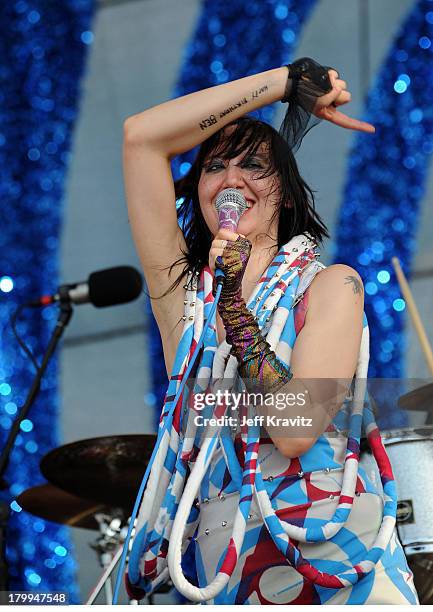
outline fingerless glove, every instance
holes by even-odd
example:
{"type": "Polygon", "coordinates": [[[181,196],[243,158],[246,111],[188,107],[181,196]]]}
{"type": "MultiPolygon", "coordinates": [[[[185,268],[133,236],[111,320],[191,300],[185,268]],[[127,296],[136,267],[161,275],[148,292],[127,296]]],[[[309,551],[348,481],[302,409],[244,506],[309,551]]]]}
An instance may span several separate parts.
{"type": "Polygon", "coordinates": [[[306,133],[321,120],[312,116],[317,99],[332,90],[332,86],[328,73],[330,67],[321,65],[310,58],[302,58],[287,66],[289,73],[285,93],[281,101],[288,104],[288,108],[280,128],[280,132],[294,152],[298,149],[306,133]]]}
{"type": "Polygon", "coordinates": [[[291,370],[281,362],[262,335],[254,317],[247,307],[242,295],[242,280],[251,250],[250,240],[240,237],[234,242],[228,242],[221,257],[216,258],[216,267],[222,270],[225,276],[218,309],[226,331],[226,340],[232,347],[232,352],[238,360],[239,364],[238,370],[248,389],[264,393],[275,392],[292,378],[291,370]]]}

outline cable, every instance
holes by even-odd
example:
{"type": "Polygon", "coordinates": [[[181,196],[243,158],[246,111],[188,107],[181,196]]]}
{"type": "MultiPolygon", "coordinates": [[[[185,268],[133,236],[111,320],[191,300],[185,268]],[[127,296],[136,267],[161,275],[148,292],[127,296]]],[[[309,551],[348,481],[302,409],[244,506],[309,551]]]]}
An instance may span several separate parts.
{"type": "Polygon", "coordinates": [[[224,277],[222,273],[216,274],[217,280],[217,287],[214,301],[207,320],[187,369],[183,377],[175,398],[172,403],[172,407],[165,420],[163,428],[159,430],[158,437],[142,481],[136,498],[127,533],[116,579],[112,605],[117,605],[121,581],[125,566],[131,535],[144,491],[151,469],[153,463],[163,435],[171,423],[173,413],[196,360],[204,340],[208,328],[215,318],[216,310],[220,297],[224,277]]]}
{"type": "Polygon", "coordinates": [[[16,328],[16,324],[21,311],[26,307],[30,305],[26,303],[20,305],[15,311],[11,317],[10,321],[13,332],[20,346],[30,359],[32,363],[35,368],[37,373],[40,373],[40,367],[36,359],[36,358],[31,350],[20,337],[16,328]]]}

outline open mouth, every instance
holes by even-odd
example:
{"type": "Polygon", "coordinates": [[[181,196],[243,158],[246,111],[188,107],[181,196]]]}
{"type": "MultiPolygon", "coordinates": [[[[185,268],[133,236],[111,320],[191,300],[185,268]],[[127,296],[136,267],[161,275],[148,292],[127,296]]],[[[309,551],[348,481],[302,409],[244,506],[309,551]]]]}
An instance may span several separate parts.
{"type": "Polygon", "coordinates": [[[254,205],[254,202],[250,200],[247,199],[246,201],[247,205],[247,209],[246,209],[245,213],[249,211],[254,205]]]}

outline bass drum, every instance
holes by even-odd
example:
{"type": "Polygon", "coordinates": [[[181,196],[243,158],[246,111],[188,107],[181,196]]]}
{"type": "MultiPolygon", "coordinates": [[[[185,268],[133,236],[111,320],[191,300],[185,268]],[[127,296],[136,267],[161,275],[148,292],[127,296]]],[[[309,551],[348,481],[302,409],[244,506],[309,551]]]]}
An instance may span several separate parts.
{"type": "MultiPolygon", "coordinates": [[[[382,431],[381,435],[391,463],[396,482],[398,498],[397,513],[397,529],[407,557],[408,563],[414,575],[415,586],[416,586],[421,604],[433,604],[433,437],[433,426],[424,427],[382,431]]],[[[374,458],[363,442],[360,464],[374,484],[381,490],[379,473],[374,458]]]]}

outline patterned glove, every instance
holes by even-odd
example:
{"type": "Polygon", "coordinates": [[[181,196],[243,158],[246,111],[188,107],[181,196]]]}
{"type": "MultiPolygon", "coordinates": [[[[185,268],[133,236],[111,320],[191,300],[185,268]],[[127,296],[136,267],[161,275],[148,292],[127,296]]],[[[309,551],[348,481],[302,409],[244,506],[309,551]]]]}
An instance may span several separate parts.
{"type": "Polygon", "coordinates": [[[232,345],[232,352],[239,361],[239,373],[244,380],[248,390],[254,389],[263,393],[275,392],[293,377],[290,371],[277,357],[266,340],[262,336],[258,325],[254,317],[248,309],[242,297],[242,281],[251,250],[250,240],[240,237],[234,242],[228,242],[221,256],[216,258],[215,266],[224,272],[225,277],[220,300],[218,304],[218,311],[225,326],[227,342],[232,345]]]}

